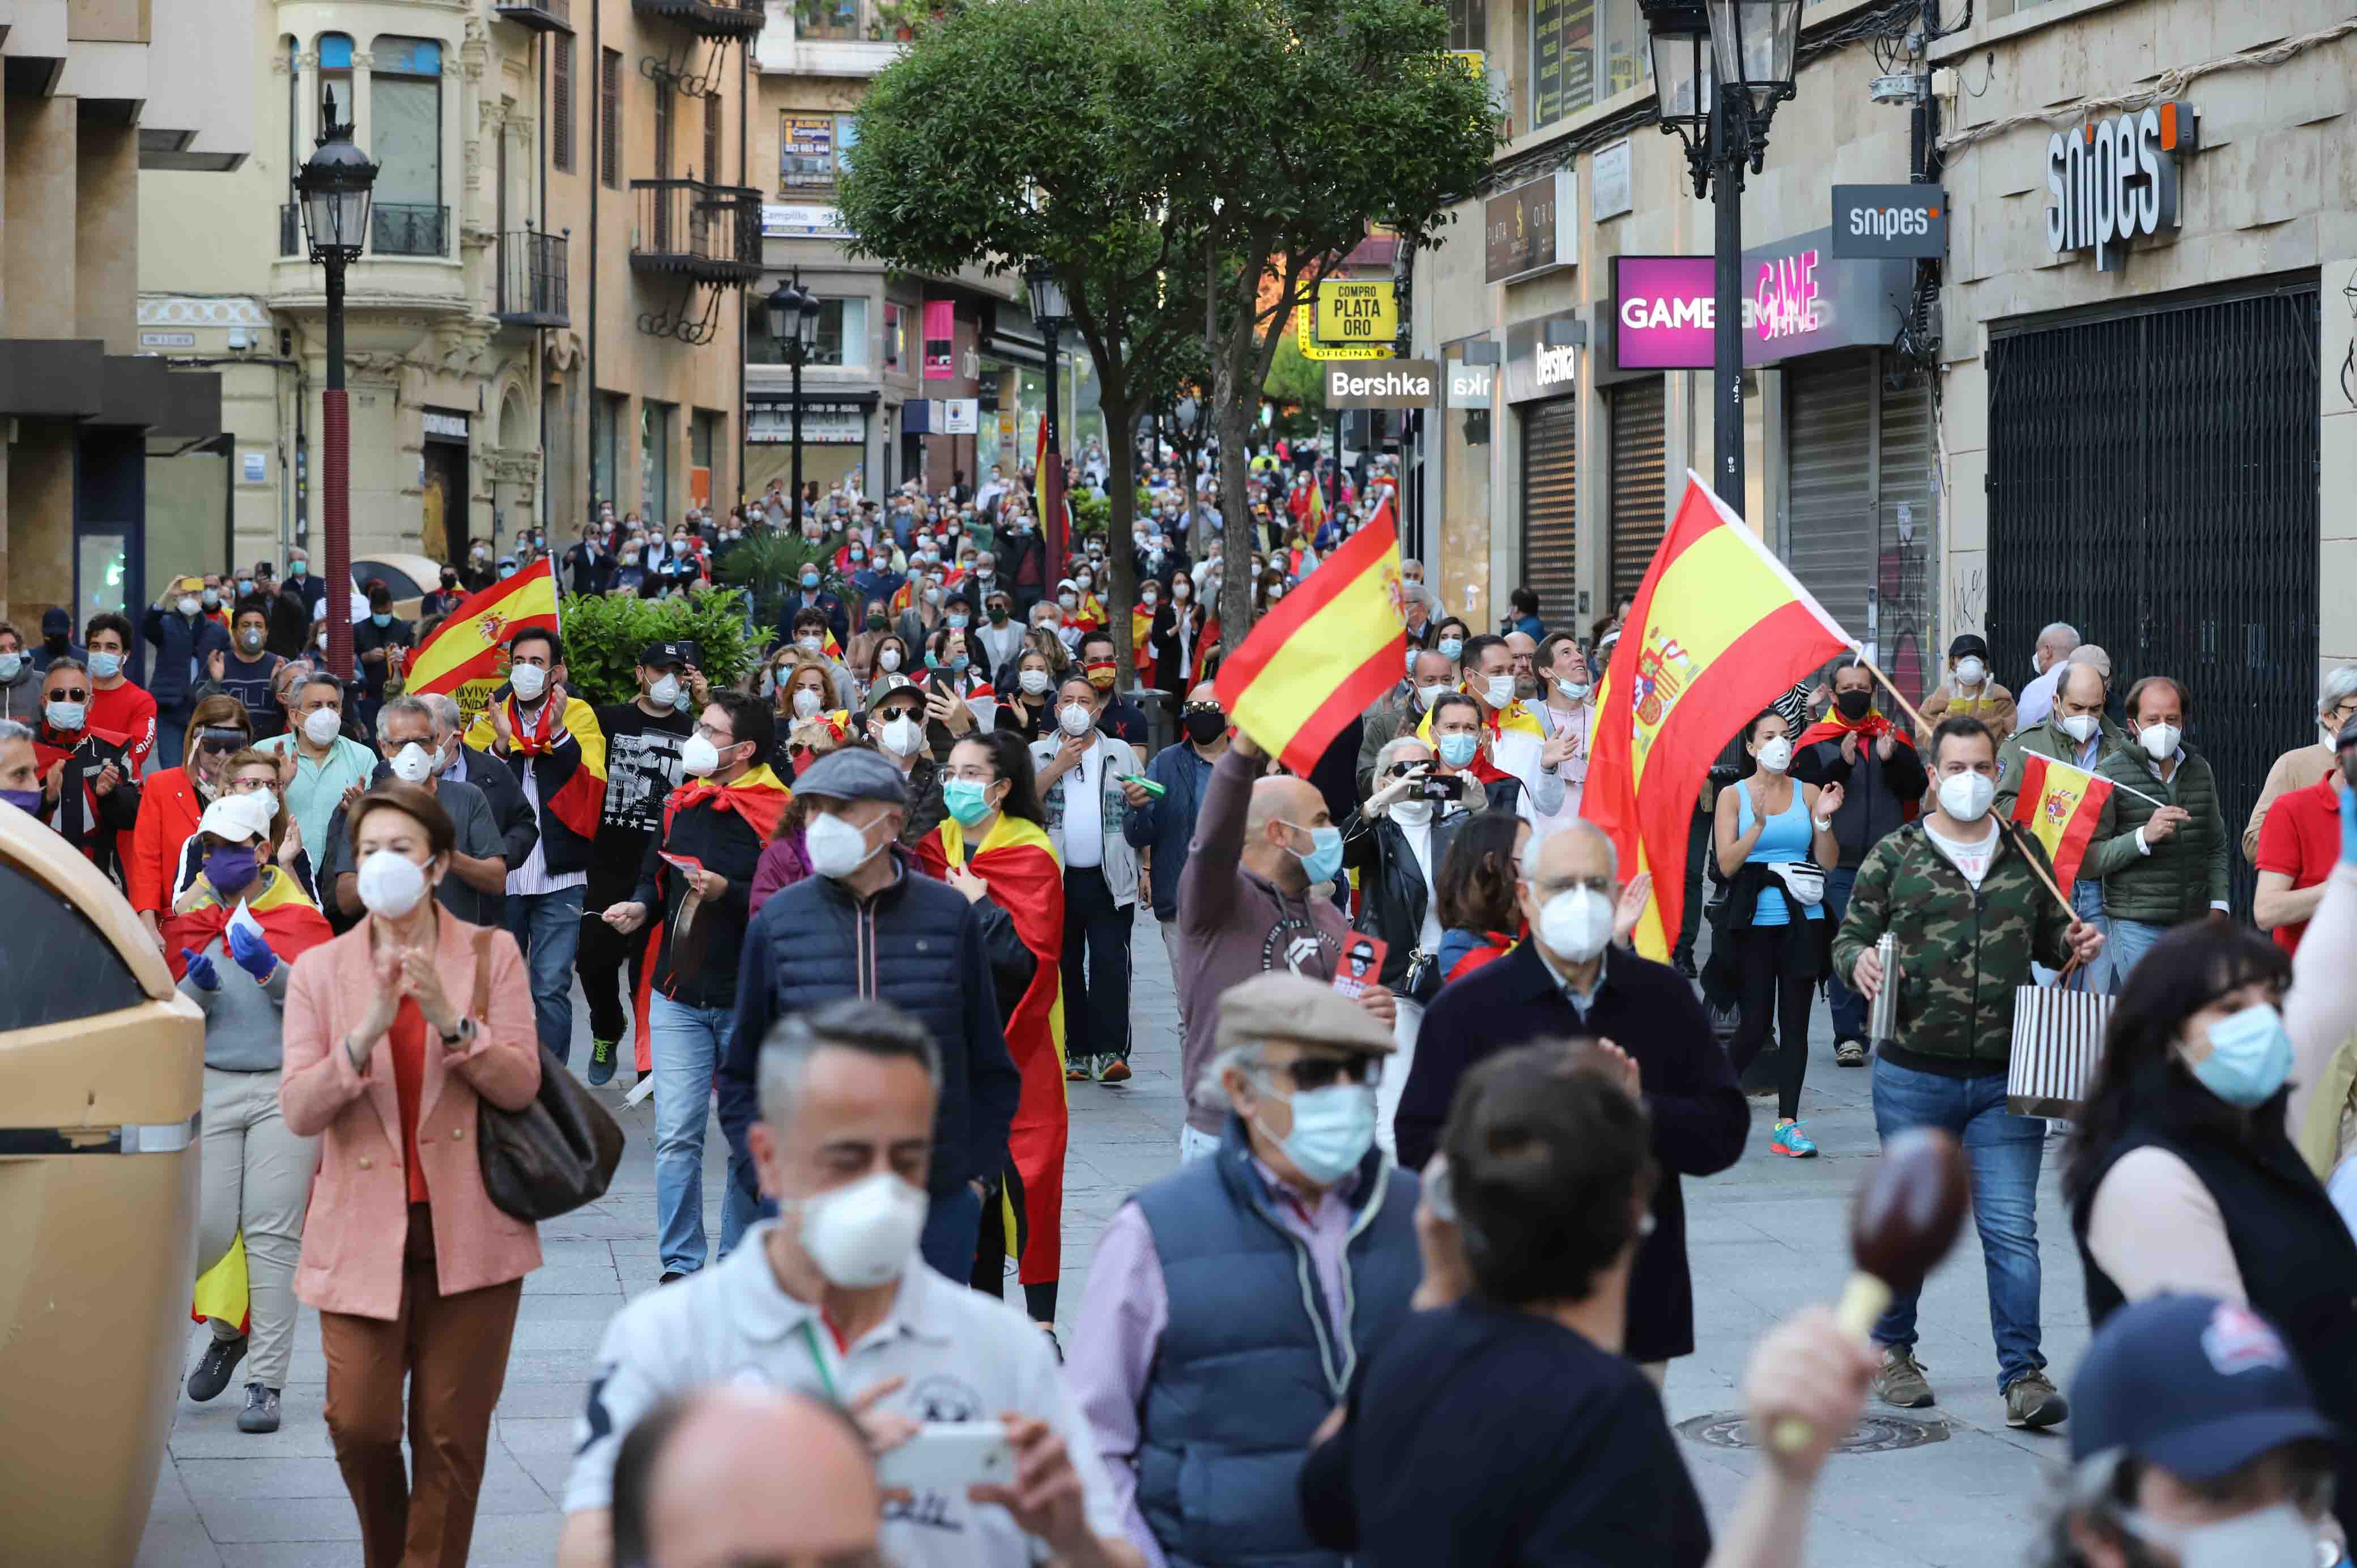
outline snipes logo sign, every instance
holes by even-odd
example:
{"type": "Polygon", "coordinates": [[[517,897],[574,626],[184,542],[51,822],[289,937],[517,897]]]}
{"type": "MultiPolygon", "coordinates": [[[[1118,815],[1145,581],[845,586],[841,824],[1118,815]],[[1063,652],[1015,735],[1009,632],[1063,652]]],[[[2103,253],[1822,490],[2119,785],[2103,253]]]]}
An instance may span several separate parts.
{"type": "Polygon", "coordinates": [[[2100,271],[2118,270],[2132,242],[2180,227],[2179,160],[2198,146],[2198,116],[2191,107],[2172,101],[2053,134],[2049,141],[2047,180],[2050,197],[2046,218],[2048,246],[2058,255],[2092,248],[2100,271]]]}
{"type": "Polygon", "coordinates": [[[1837,258],[1883,258],[1937,259],[1945,253],[1947,201],[1943,188],[1928,184],[1836,186],[1832,189],[1831,254],[1837,258]]]}

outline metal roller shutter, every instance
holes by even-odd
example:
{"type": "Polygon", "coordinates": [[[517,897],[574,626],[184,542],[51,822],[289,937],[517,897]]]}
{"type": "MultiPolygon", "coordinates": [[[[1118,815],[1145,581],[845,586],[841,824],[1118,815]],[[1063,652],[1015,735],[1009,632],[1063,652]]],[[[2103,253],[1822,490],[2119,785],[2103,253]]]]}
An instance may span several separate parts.
{"type": "Polygon", "coordinates": [[[1538,593],[1541,620],[1551,628],[1570,628],[1576,619],[1577,479],[1576,442],[1578,400],[1568,398],[1526,406],[1523,413],[1523,511],[1521,582],[1538,593]]]}
{"type": "Polygon", "coordinates": [[[1875,424],[1878,380],[1871,359],[1845,356],[1816,365],[1790,367],[1785,384],[1789,463],[1789,499],[1785,528],[1785,558],[1794,575],[1854,638],[1867,635],[1868,592],[1874,583],[1878,531],[1875,513],[1875,424]]]}
{"type": "Polygon", "coordinates": [[[1934,501],[1932,403],[1928,379],[1915,374],[1896,387],[1881,382],[1878,467],[1879,557],[1877,564],[1875,625],[1857,633],[1875,639],[1879,663],[1911,700],[1921,702],[1943,661],[1944,648],[1937,647],[1939,539],[1934,501]]]}
{"type": "Polygon", "coordinates": [[[1623,384],[1611,394],[1611,536],[1610,582],[1613,604],[1636,593],[1665,532],[1665,381],[1657,379],[1623,384]]]}

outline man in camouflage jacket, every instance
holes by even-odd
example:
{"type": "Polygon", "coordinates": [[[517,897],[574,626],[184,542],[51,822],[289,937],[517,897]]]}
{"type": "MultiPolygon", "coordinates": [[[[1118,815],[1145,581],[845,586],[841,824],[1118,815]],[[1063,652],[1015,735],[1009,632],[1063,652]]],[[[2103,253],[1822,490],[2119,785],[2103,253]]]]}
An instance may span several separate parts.
{"type": "MultiPolygon", "coordinates": [[[[2035,1208],[2045,1128],[2041,1119],[2011,1114],[2006,1094],[2017,988],[2032,983],[2032,960],[2060,968],[2075,951],[2084,960],[2101,950],[2103,933],[2072,915],[2047,886],[2051,874],[2036,842],[2001,827],[1989,810],[1996,783],[1996,742],[1988,727],[1974,717],[1944,719],[1933,733],[1929,759],[1938,808],[1877,843],[1861,865],[1833,951],[1836,967],[1870,1000],[1886,982],[1900,987],[1892,1036],[1878,1041],[1872,1089],[1878,1133],[1884,1141],[1920,1126],[1938,1126],[1957,1137],[1966,1155],[1975,1215],[1987,1271],[1992,1322],[2008,1424],[2041,1428],[2064,1419],[2068,1406],[2043,1372],[2035,1208]],[[1896,937],[1896,975],[1886,976],[1874,948],[1886,931],[1896,937]]],[[[1931,1405],[1933,1393],[1914,1354],[1916,1293],[1896,1296],[1873,1332],[1885,1359],[1873,1385],[1883,1400],[1907,1408],[1931,1405]]]]}

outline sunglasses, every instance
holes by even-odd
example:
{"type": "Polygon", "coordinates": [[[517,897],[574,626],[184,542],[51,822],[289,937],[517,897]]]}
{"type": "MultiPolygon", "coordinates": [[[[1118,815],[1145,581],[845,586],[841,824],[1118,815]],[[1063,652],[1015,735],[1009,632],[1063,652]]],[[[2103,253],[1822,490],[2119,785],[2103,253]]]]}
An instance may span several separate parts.
{"type": "Polygon", "coordinates": [[[90,693],[84,688],[59,688],[48,693],[48,701],[86,702],[90,693]]]}
{"type": "Polygon", "coordinates": [[[201,750],[208,753],[226,754],[243,748],[248,743],[248,737],[242,730],[208,728],[199,733],[199,745],[201,750]]]}
{"type": "Polygon", "coordinates": [[[1372,1056],[1355,1056],[1345,1059],[1323,1058],[1297,1059],[1282,1069],[1270,1069],[1288,1077],[1296,1091],[1313,1092],[1345,1080],[1362,1086],[1380,1083],[1383,1065],[1378,1058],[1372,1056]]]}
{"type": "Polygon", "coordinates": [[[1430,768],[1432,763],[1428,760],[1396,762],[1385,770],[1385,776],[1394,779],[1405,778],[1414,773],[1430,768]]]}

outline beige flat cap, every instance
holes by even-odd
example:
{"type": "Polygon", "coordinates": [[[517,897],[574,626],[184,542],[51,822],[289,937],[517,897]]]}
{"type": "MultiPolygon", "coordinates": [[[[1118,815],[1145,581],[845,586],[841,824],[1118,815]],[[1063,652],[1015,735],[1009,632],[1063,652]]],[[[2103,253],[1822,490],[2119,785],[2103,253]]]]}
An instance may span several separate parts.
{"type": "Polygon", "coordinates": [[[1357,1001],[1340,994],[1327,983],[1284,971],[1271,971],[1229,989],[1220,998],[1215,1046],[1219,1050],[1254,1041],[1279,1040],[1327,1046],[1366,1054],[1390,1054],[1397,1048],[1391,1030],[1357,1001]]]}

